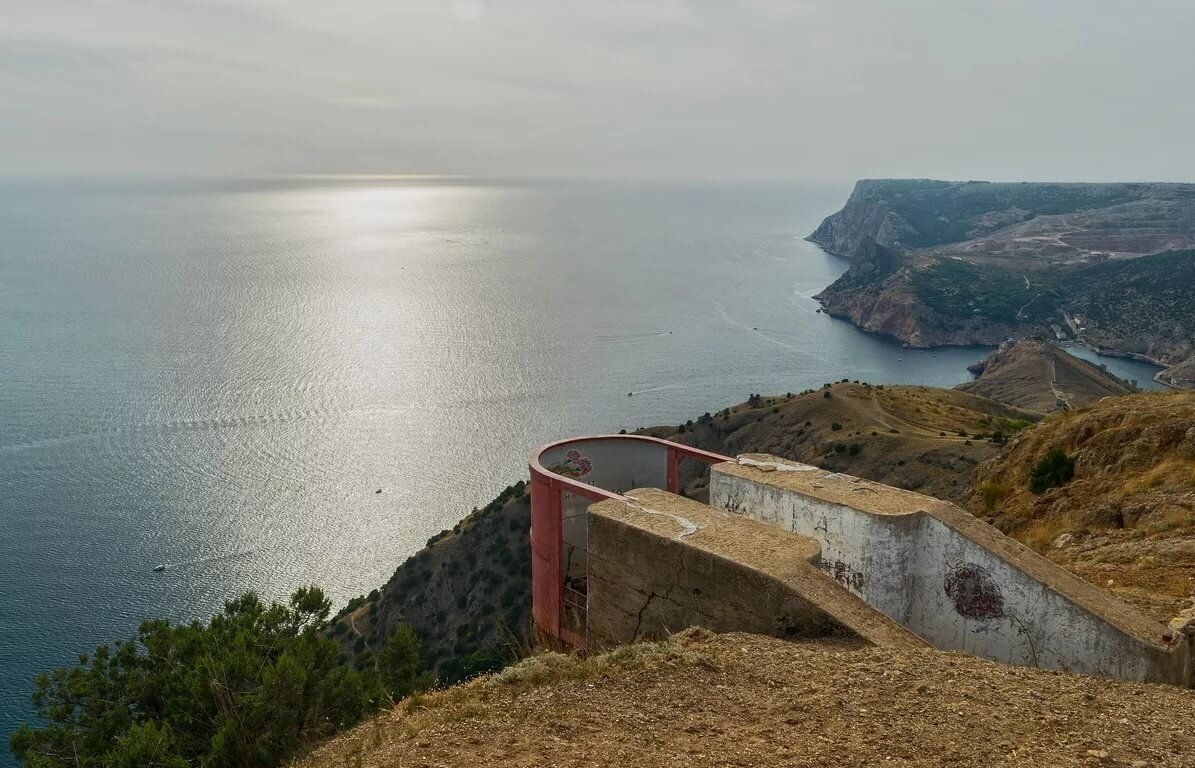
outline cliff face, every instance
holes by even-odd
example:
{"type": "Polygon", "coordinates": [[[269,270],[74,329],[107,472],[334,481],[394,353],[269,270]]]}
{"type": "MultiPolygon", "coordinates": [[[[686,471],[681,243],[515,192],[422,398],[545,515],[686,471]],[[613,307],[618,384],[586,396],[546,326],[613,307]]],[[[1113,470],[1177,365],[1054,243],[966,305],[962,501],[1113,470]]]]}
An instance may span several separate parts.
{"type": "Polygon", "coordinates": [[[1026,330],[1020,323],[1001,322],[989,317],[966,316],[948,317],[920,299],[918,265],[912,264],[900,265],[899,257],[892,254],[887,275],[875,261],[870,248],[865,245],[857,254],[848,273],[815,297],[822,303],[824,311],[834,317],[848,320],[863,330],[892,338],[913,347],[930,347],[946,345],[995,345],[1026,330]]]}
{"type": "MultiPolygon", "coordinates": [[[[851,269],[817,297],[830,315],[847,319],[864,330],[884,334],[911,345],[994,344],[1012,336],[1073,339],[1116,353],[1137,355],[1165,365],[1179,365],[1195,354],[1195,185],[1157,184],[1002,184],[916,180],[860,180],[843,209],[827,218],[808,238],[830,252],[851,259],[851,269]]],[[[1188,380],[1178,368],[1174,380],[1188,380]]]]}
{"type": "Polygon", "coordinates": [[[830,253],[848,258],[852,258],[869,243],[887,247],[898,246],[903,235],[907,235],[912,229],[909,224],[887,205],[883,197],[884,181],[860,180],[856,184],[847,203],[841,211],[826,218],[821,224],[807,239],[820,245],[830,253]]]}
{"type": "Polygon", "coordinates": [[[522,644],[530,628],[530,555],[526,537],[530,526],[530,503],[526,484],[520,480],[485,507],[475,510],[451,529],[434,536],[423,549],[399,566],[390,580],[378,590],[351,602],[336,618],[332,628],[344,654],[366,664],[369,651],[377,653],[400,622],[410,625],[423,641],[423,659],[440,681],[451,683],[500,666],[510,659],[512,646],[522,644]]]}

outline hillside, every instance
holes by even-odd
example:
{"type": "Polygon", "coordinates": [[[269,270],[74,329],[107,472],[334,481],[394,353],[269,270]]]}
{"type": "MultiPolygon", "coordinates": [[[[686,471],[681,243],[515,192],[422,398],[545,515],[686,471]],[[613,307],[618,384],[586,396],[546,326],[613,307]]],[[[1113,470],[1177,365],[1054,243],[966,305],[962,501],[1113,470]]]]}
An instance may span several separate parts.
{"type": "Polygon", "coordinates": [[[1189,726],[1195,703],[1190,691],[1010,667],[959,654],[795,643],[744,634],[716,635],[690,629],[662,643],[639,644],[586,660],[553,655],[532,658],[491,678],[413,699],[323,746],[297,765],[301,768],[431,766],[620,766],[643,765],[737,766],[990,765],[1195,765],[1195,734],[1189,726]]]}
{"type": "Polygon", "coordinates": [[[530,507],[525,482],[518,482],[485,507],[472,512],[452,528],[432,538],[423,549],[400,565],[385,586],[350,602],[333,621],[333,634],[340,644],[342,653],[365,664],[368,651],[376,652],[400,623],[410,624],[423,641],[423,661],[443,681],[452,682],[502,665],[513,656],[530,628],[530,555],[527,536],[530,526],[530,507]]]}
{"type": "Polygon", "coordinates": [[[980,374],[976,380],[959,385],[955,388],[1041,413],[1086,406],[1105,397],[1132,394],[1135,389],[1093,363],[1074,357],[1054,345],[1023,338],[1012,344],[1004,344],[979,364],[980,374]]]}
{"type": "MultiPolygon", "coordinates": [[[[990,399],[958,391],[919,386],[887,386],[841,381],[806,393],[774,397],[756,396],[742,404],[679,426],[650,428],[642,432],[728,455],[756,452],[773,454],[951,500],[963,499],[970,475],[977,464],[998,454],[1000,441],[1038,417],[1034,414],[990,399]]],[[[698,478],[688,492],[698,496],[704,488],[698,478]]]]}
{"type": "Polygon", "coordinates": [[[949,344],[996,344],[1010,337],[1070,338],[1113,353],[1137,356],[1169,366],[1181,365],[1195,354],[1195,305],[1190,297],[1195,280],[1195,184],[1003,184],[917,180],[868,180],[859,182],[843,209],[827,218],[808,239],[853,262],[848,272],[818,296],[827,312],[869,330],[918,346],[949,344]]]}
{"type": "Polygon", "coordinates": [[[1044,552],[1053,560],[1095,584],[1104,585],[1160,620],[1169,619],[1195,585],[1195,393],[1143,393],[1105,400],[1081,410],[1055,414],[1017,436],[1001,454],[978,467],[965,506],[1009,534],[1044,552]],[[1055,447],[1073,459],[1073,479],[1038,494],[1030,490],[1030,475],[1039,462],[1055,447]]]}
{"type": "MultiPolygon", "coordinates": [[[[747,452],[769,452],[961,502],[976,465],[997,455],[1000,441],[1038,416],[965,392],[916,386],[885,387],[843,382],[805,393],[774,397],[751,397],[747,402],[678,426],[648,428],[641,432],[731,455],[747,452]]],[[[526,485],[520,481],[483,509],[476,510],[450,530],[431,538],[427,547],[399,566],[386,586],[351,602],[336,619],[333,630],[344,654],[366,663],[367,651],[378,648],[400,622],[410,624],[423,640],[425,660],[441,679],[451,682],[500,665],[523,640],[530,627],[529,552],[527,542],[530,514],[526,485]]],[[[700,499],[705,492],[705,479],[686,464],[687,494],[700,499]]]]}

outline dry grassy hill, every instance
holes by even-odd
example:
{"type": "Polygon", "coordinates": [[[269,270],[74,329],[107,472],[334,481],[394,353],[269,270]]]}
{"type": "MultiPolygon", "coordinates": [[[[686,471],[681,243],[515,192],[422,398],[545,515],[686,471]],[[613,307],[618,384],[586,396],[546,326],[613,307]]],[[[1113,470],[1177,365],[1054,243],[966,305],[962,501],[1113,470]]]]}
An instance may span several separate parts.
{"type": "Polygon", "coordinates": [[[1080,411],[1055,414],[1013,439],[1000,456],[979,467],[965,504],[973,513],[990,518],[997,527],[1048,554],[1052,559],[1090,581],[1109,588],[1161,620],[1168,619],[1191,590],[1195,576],[1195,393],[1145,393],[1105,400],[1080,411]],[[1053,449],[1060,449],[1074,461],[1073,480],[1038,494],[1030,491],[1030,477],[1036,465],[1053,449]]]}
{"type": "Polygon", "coordinates": [[[1113,376],[1099,366],[1072,356],[1054,345],[1023,338],[1014,344],[1003,345],[981,363],[982,371],[976,380],[959,385],[957,389],[987,397],[1040,413],[1083,407],[1106,397],[1130,394],[1136,391],[1131,385],[1113,376]]]}
{"type": "MultiPolygon", "coordinates": [[[[754,397],[742,404],[676,427],[656,427],[642,432],[729,455],[753,452],[769,453],[955,501],[965,497],[972,471],[979,463],[997,455],[1004,439],[1039,418],[1035,414],[983,397],[958,391],[919,386],[889,386],[840,382],[806,393],[773,397],[754,397]]],[[[703,479],[690,477],[689,495],[700,496],[704,490],[703,479]]]]}
{"type": "Polygon", "coordinates": [[[688,630],[664,642],[634,645],[588,660],[552,655],[531,658],[495,676],[409,700],[326,745],[298,763],[298,768],[392,768],[419,766],[905,766],[1021,765],[1030,766],[1195,766],[1195,693],[1172,687],[1124,683],[1002,665],[959,654],[790,643],[767,637],[688,630]]]}

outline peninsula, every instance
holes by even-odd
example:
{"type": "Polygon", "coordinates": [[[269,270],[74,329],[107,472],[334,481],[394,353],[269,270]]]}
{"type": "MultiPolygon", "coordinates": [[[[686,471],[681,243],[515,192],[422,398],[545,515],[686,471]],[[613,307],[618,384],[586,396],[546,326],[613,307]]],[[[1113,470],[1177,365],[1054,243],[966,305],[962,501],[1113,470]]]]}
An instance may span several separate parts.
{"type": "Polygon", "coordinates": [[[1078,342],[1103,353],[1141,359],[1162,367],[1157,380],[1176,386],[1195,387],[1195,185],[1154,183],[1091,184],[958,182],[927,180],[861,180],[842,209],[828,218],[807,238],[831,253],[851,260],[850,269],[817,297],[830,315],[851,321],[861,329],[889,336],[911,346],[998,344],[1014,336],[1078,342]]]}

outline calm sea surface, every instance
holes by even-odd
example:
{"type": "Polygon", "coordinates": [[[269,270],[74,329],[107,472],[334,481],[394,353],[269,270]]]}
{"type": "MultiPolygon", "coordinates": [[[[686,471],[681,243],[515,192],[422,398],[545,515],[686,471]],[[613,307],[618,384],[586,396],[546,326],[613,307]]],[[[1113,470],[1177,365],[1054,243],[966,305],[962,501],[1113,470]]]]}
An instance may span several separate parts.
{"type": "MultiPolygon", "coordinates": [[[[817,313],[811,296],[835,279],[846,265],[800,239],[846,199],[850,186],[482,183],[454,180],[324,178],[280,181],[0,181],[0,738],[28,716],[31,676],[105,640],[129,635],[142,617],[202,618],[248,587],[277,598],[306,582],[323,585],[338,603],[379,585],[428,538],[524,475],[527,454],[535,444],[570,435],[679,422],[762,393],[796,391],[842,377],[950,386],[970,378],[963,367],[984,355],[984,349],[905,350],[817,313]]],[[[1112,368],[1145,380],[1130,362],[1106,360],[1112,368]]]]}

